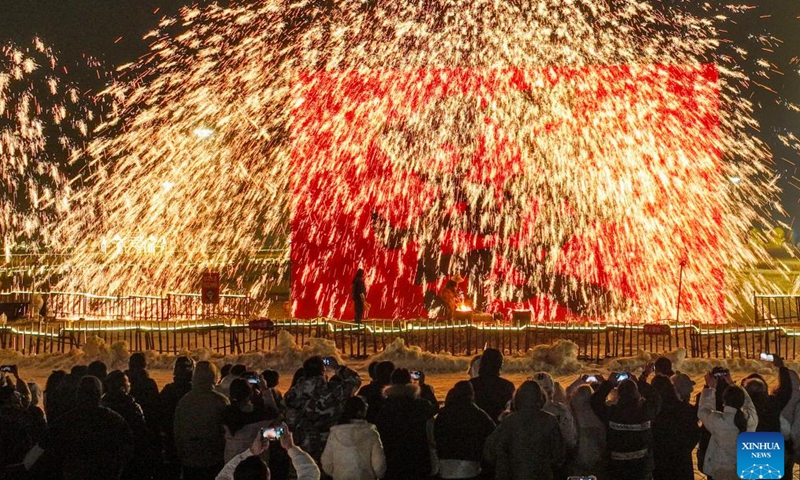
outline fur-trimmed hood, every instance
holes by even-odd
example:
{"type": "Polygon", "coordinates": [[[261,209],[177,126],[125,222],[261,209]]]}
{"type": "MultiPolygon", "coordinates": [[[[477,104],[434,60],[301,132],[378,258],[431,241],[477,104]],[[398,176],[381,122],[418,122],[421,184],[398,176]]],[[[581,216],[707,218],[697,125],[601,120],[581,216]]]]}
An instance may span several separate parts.
{"type": "Polygon", "coordinates": [[[400,397],[419,398],[420,392],[419,386],[412,384],[396,384],[387,386],[383,390],[383,396],[386,398],[396,397],[400,397]]]}

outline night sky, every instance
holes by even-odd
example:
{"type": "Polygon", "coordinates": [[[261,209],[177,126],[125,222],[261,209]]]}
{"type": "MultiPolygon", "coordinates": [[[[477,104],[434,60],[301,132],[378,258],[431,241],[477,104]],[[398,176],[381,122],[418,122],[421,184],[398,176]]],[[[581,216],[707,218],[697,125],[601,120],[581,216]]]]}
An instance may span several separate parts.
{"type": "MultiPolygon", "coordinates": [[[[0,0],[0,44],[7,39],[26,44],[35,36],[39,36],[58,53],[63,64],[87,54],[104,61],[109,69],[135,60],[147,51],[147,43],[140,38],[154,28],[164,15],[175,15],[182,5],[199,3],[177,0],[0,0]]],[[[736,44],[764,58],[776,66],[779,73],[771,73],[768,79],[757,75],[754,55],[744,67],[755,81],[750,90],[745,92],[756,104],[755,115],[761,125],[760,137],[771,146],[783,191],[782,202],[789,215],[786,220],[793,223],[800,211],[800,146],[795,145],[795,151],[784,146],[777,140],[776,135],[790,131],[800,138],[800,112],[792,111],[787,105],[800,105],[800,0],[764,0],[760,2],[743,2],[754,7],[745,13],[732,16],[734,21],[719,26],[731,42],[723,45],[722,50],[736,44]],[[770,38],[769,45],[758,41],[757,37],[770,38]]],[[[666,0],[661,5],[680,5],[684,8],[694,8],[702,2],[666,0]]],[[[712,7],[710,15],[723,12],[712,7]]],[[[793,228],[800,233],[800,222],[793,228]]]]}

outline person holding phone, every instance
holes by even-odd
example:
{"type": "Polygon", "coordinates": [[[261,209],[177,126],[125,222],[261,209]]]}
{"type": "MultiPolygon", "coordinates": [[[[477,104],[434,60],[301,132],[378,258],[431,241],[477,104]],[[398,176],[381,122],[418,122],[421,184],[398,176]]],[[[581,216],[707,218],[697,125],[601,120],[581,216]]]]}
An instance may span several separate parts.
{"type": "Polygon", "coordinates": [[[607,425],[608,473],[610,478],[621,480],[650,480],[654,466],[651,425],[660,408],[660,398],[645,381],[637,380],[630,373],[612,373],[608,381],[603,383],[590,399],[593,412],[607,425]],[[612,406],[606,403],[609,393],[616,387],[618,402],[612,406]]]}
{"type": "Polygon", "coordinates": [[[269,418],[263,402],[257,401],[255,393],[249,379],[239,378],[233,381],[230,386],[230,404],[223,413],[222,422],[225,434],[225,442],[224,459],[226,463],[239,453],[246,449],[255,433],[269,426],[269,418]]]}
{"type": "Polygon", "coordinates": [[[346,400],[344,407],[344,412],[337,425],[331,428],[330,434],[321,458],[322,469],[335,480],[373,480],[383,477],[386,471],[386,460],[380,436],[375,426],[366,421],[368,406],[362,397],[354,396],[346,400]]]}
{"type": "Polygon", "coordinates": [[[739,478],[736,470],[737,458],[737,439],[739,434],[746,431],[755,431],[758,421],[755,407],[745,389],[735,385],[728,375],[716,376],[710,373],[705,376],[706,385],[701,394],[697,417],[711,434],[702,471],[716,480],[735,480],[739,478]],[[723,410],[716,410],[716,390],[720,383],[726,384],[722,396],[723,410]]]}
{"type": "Polygon", "coordinates": [[[312,356],[304,362],[302,375],[284,397],[287,409],[287,422],[297,437],[297,443],[316,460],[319,461],[331,428],[342,413],[344,402],[357,390],[361,383],[361,379],[357,372],[345,366],[339,365],[335,357],[312,356]],[[330,382],[326,377],[326,370],[333,374],[330,382]]]}
{"type": "Polygon", "coordinates": [[[249,448],[232,458],[217,475],[215,480],[270,480],[270,471],[267,464],[259,457],[269,449],[271,444],[278,443],[287,451],[297,475],[297,480],[319,480],[321,472],[311,456],[294,443],[293,435],[286,424],[282,423],[276,430],[280,431],[279,435],[266,433],[263,429],[257,432],[249,448]]]}

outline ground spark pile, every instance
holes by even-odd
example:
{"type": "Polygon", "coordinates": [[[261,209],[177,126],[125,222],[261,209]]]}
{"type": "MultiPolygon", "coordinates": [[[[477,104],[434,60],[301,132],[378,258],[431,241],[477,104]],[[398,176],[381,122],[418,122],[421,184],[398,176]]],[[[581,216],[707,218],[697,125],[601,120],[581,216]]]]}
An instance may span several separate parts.
{"type": "MultiPolygon", "coordinates": [[[[259,248],[291,246],[294,310],[303,316],[343,314],[354,262],[368,265],[376,316],[414,316],[445,275],[465,273],[473,299],[489,311],[530,306],[541,320],[570,315],[608,319],[652,319],[668,317],[674,309],[678,263],[685,259],[683,308],[693,320],[718,321],[724,317],[725,269],[738,270],[765,256],[747,245],[745,232],[774,198],[765,148],[752,135],[751,107],[737,91],[747,79],[727,63],[714,63],[718,35],[712,22],[679,10],[664,12],[643,2],[539,1],[283,2],[266,0],[188,9],[156,30],[150,56],[122,70],[127,79],[106,92],[124,100],[122,114],[107,126],[121,131],[91,144],[97,175],[75,204],[61,234],[81,241],[69,263],[82,273],[65,279],[61,286],[99,293],[158,293],[168,290],[196,290],[198,269],[216,268],[229,278],[242,278],[259,248]]],[[[265,280],[235,286],[258,296],[268,286],[265,280]]]]}

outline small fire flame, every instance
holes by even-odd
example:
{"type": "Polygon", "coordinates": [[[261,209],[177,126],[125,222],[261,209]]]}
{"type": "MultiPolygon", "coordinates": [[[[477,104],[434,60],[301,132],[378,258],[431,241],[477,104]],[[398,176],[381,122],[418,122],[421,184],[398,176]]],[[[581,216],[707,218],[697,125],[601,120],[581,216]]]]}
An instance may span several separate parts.
{"type": "Polygon", "coordinates": [[[457,311],[462,312],[471,312],[472,310],[472,308],[464,304],[460,304],[457,308],[457,311]]]}

